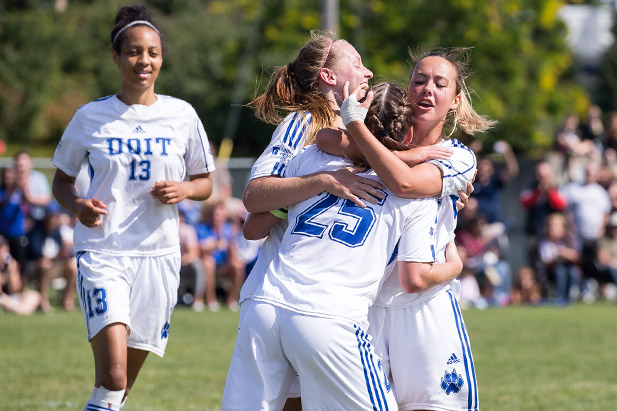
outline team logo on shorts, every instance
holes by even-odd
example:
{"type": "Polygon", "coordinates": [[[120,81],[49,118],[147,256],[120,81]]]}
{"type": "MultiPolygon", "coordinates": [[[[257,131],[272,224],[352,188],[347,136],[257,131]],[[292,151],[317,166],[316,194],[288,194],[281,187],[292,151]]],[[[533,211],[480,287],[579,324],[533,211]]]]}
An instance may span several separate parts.
{"type": "Polygon", "coordinates": [[[445,392],[448,395],[453,392],[454,393],[458,393],[461,389],[464,383],[463,379],[461,374],[457,374],[456,370],[455,369],[450,373],[446,370],[444,375],[441,379],[441,387],[445,392]]]}
{"type": "Polygon", "coordinates": [[[460,361],[457,357],[455,353],[453,353],[450,357],[447,362],[448,365],[450,365],[454,363],[459,363],[460,361]]]}
{"type": "Polygon", "coordinates": [[[166,322],[161,331],[161,339],[163,339],[168,338],[170,326],[169,322],[166,322]]]}

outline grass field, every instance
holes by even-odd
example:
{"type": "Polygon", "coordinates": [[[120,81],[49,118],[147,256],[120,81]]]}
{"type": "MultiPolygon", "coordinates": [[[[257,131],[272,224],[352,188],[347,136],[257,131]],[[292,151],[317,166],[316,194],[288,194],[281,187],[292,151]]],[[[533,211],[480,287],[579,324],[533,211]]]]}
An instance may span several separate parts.
{"type": "MultiPolygon", "coordinates": [[[[617,410],[617,306],[598,303],[594,305],[574,305],[566,308],[548,307],[512,307],[482,311],[468,310],[463,313],[471,339],[479,387],[481,409],[486,410],[617,410]]],[[[81,410],[92,389],[93,381],[92,357],[85,335],[85,328],[80,312],[67,313],[57,310],[53,314],[22,317],[0,313],[0,410],[81,410]]],[[[144,367],[124,410],[218,410],[225,377],[235,338],[238,314],[229,311],[196,313],[188,309],[179,308],[174,311],[169,343],[164,360],[151,355],[144,367]]]]}

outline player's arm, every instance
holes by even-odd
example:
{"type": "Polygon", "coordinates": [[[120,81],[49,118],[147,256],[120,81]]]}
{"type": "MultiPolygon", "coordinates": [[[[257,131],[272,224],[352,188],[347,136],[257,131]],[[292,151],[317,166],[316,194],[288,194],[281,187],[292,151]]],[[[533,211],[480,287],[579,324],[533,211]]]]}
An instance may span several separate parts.
{"type": "Polygon", "coordinates": [[[378,190],[384,187],[377,181],[356,175],[358,170],[344,168],[336,171],[325,171],[294,177],[265,176],[253,179],[248,184],[243,196],[243,201],[246,208],[250,213],[265,212],[274,210],[300,202],[324,192],[328,192],[339,197],[351,200],[360,207],[365,207],[364,201],[375,204],[384,194],[378,190]]]}
{"type": "Polygon", "coordinates": [[[80,198],[75,188],[75,177],[70,176],[59,169],[57,169],[54,176],[52,184],[52,191],[57,201],[67,210],[76,215],[81,223],[86,226],[91,228],[101,225],[100,215],[107,215],[106,205],[101,201],[97,199],[86,199],[80,198]]]}
{"type": "Polygon", "coordinates": [[[362,112],[366,113],[372,101],[373,93],[369,92],[364,102],[360,103],[356,100],[356,96],[360,90],[356,89],[348,97],[348,82],[344,87],[344,94],[345,100],[342,105],[340,113],[347,130],[367,161],[387,187],[398,196],[408,198],[420,198],[436,196],[440,196],[442,192],[443,175],[441,169],[434,165],[426,163],[420,164],[410,169],[408,165],[379,142],[368,129],[364,123],[362,112]]]}
{"type": "Polygon", "coordinates": [[[446,283],[454,279],[461,273],[463,266],[462,262],[457,252],[454,242],[451,242],[446,249],[446,262],[442,263],[431,263],[404,261],[398,261],[398,272],[400,285],[406,293],[416,293],[424,291],[435,285],[446,283]]]}
{"type": "Polygon", "coordinates": [[[150,191],[151,196],[163,204],[175,204],[187,198],[192,200],[201,201],[206,200],[212,194],[212,179],[210,173],[201,174],[189,176],[189,180],[180,182],[169,180],[157,181],[152,187],[150,191]]]}
{"type": "MultiPolygon", "coordinates": [[[[248,240],[258,240],[266,237],[270,232],[282,218],[271,212],[262,212],[260,213],[250,213],[244,223],[242,229],[244,237],[248,240]]],[[[283,213],[282,209],[275,212],[283,213]]]]}
{"type": "Polygon", "coordinates": [[[364,159],[362,153],[346,131],[341,128],[328,127],[321,130],[316,134],[316,143],[320,150],[330,154],[339,156],[354,160],[364,159]]]}
{"type": "Polygon", "coordinates": [[[368,129],[362,121],[356,120],[347,124],[347,129],[350,134],[367,161],[387,187],[396,195],[406,198],[421,198],[435,196],[440,196],[442,191],[443,175],[441,170],[433,164],[427,163],[422,163],[410,168],[407,164],[379,142],[368,129]]]}
{"type": "MultiPolygon", "coordinates": [[[[364,159],[363,154],[349,134],[345,129],[329,127],[319,131],[316,136],[316,144],[321,150],[333,155],[345,157],[353,160],[360,159],[364,159]]],[[[436,145],[431,145],[427,146],[417,147],[404,151],[396,151],[392,153],[411,167],[432,159],[446,159],[452,156],[453,151],[447,148],[436,145]]]]}

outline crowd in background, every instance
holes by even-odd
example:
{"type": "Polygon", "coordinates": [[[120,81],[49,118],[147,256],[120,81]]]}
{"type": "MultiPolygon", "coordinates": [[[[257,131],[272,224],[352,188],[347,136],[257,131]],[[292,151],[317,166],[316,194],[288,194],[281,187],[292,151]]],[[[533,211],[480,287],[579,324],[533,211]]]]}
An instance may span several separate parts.
{"type": "MultiPolygon", "coordinates": [[[[503,191],[519,174],[519,163],[510,145],[502,140],[487,148],[478,140],[469,141],[467,145],[476,153],[478,169],[472,194],[466,206],[459,212],[456,241],[465,266],[460,276],[463,306],[481,308],[514,304],[549,304],[566,305],[579,300],[590,303],[599,298],[617,302],[617,112],[610,113],[603,122],[602,111],[596,106],[590,106],[584,119],[568,115],[555,136],[555,147],[535,164],[535,177],[519,195],[519,204],[525,211],[525,221],[515,221],[514,217],[503,215],[503,191]],[[526,261],[513,272],[509,254],[509,233],[516,226],[521,227],[526,237],[526,261]]],[[[2,168],[0,182],[0,306],[8,311],[26,315],[37,310],[48,313],[55,304],[72,311],[76,301],[75,291],[76,263],[72,253],[72,232],[77,221],[52,198],[48,180],[42,172],[33,169],[31,156],[24,151],[15,154],[13,166],[2,168]],[[58,303],[50,303],[50,289],[61,290],[58,303]]],[[[232,196],[233,181],[225,163],[218,161],[212,197],[204,202],[185,200],[179,204],[182,260],[178,304],[192,307],[195,311],[218,311],[222,304],[237,311],[239,291],[259,252],[260,242],[244,240],[241,228],[247,213],[241,200],[232,196]]],[[[87,175],[78,177],[78,185],[87,185],[87,175]]]]}
{"type": "Polygon", "coordinates": [[[514,221],[513,217],[500,216],[502,203],[500,197],[504,186],[519,174],[518,164],[509,144],[500,141],[489,151],[476,142],[469,143],[478,157],[478,169],[473,192],[467,205],[460,213],[457,230],[457,242],[465,262],[462,277],[462,304],[482,308],[492,305],[502,306],[512,304],[549,304],[566,305],[579,300],[590,303],[599,298],[617,302],[617,111],[610,114],[604,122],[599,106],[590,106],[582,122],[575,114],[567,116],[556,134],[554,148],[536,163],[534,177],[519,194],[519,204],[525,212],[525,221],[514,221]],[[508,234],[516,222],[524,232],[526,241],[525,262],[512,273],[512,264],[508,259],[509,245],[508,234]],[[495,154],[502,156],[496,167],[495,154]]]}

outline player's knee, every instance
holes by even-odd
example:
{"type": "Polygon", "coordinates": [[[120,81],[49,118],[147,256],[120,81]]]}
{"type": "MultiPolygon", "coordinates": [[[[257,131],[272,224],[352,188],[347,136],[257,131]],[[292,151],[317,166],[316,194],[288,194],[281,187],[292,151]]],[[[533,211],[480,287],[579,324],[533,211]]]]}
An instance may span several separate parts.
{"type": "Polygon", "coordinates": [[[102,375],[102,386],[111,391],[115,391],[122,390],[126,389],[127,383],[127,379],[126,370],[119,366],[113,366],[102,375]]]}

